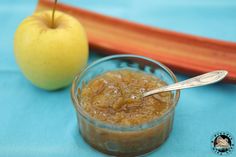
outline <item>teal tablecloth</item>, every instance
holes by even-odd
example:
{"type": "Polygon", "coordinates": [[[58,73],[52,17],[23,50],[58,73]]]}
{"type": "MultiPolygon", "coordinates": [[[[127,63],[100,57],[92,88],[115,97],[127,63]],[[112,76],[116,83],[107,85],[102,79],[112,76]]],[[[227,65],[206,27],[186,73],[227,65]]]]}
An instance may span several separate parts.
{"type": "MultiPolygon", "coordinates": [[[[33,86],[24,78],[16,64],[13,53],[13,39],[14,33],[17,27],[22,20],[33,12],[37,2],[35,1],[0,0],[0,5],[0,108],[0,157],[14,156],[19,157],[24,156],[54,156],[58,157],[63,156],[97,157],[105,155],[92,149],[86,144],[78,133],[76,118],[74,110],[70,99],[69,88],[55,92],[49,92],[41,90],[33,86]]],[[[127,19],[138,22],[169,29],[215,38],[232,41],[236,41],[236,1],[224,0],[200,0],[196,1],[182,0],[163,1],[159,0],[121,0],[117,1],[81,0],[64,0],[68,3],[92,10],[110,15],[127,19]]],[[[174,123],[174,128],[168,140],[158,149],[150,155],[154,157],[159,156],[166,156],[171,157],[180,156],[184,157],[195,156],[203,157],[204,156],[210,157],[219,156],[211,150],[210,141],[215,132],[222,131],[226,131],[231,133],[236,141],[236,97],[236,86],[229,84],[217,84],[209,86],[186,90],[181,93],[181,98],[177,107],[174,123]]],[[[90,62],[95,59],[102,57],[94,52],[90,56],[90,62]]],[[[188,77],[178,74],[179,81],[188,77]]],[[[236,156],[236,149],[229,156],[236,156]]]]}

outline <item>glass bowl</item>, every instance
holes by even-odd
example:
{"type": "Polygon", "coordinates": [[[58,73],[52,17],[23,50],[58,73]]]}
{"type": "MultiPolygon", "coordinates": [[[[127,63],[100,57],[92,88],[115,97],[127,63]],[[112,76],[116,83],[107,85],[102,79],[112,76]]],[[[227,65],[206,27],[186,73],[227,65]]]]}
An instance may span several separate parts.
{"type": "Polygon", "coordinates": [[[117,125],[106,123],[89,116],[89,114],[85,112],[81,106],[80,101],[80,96],[78,93],[78,89],[80,89],[84,83],[87,84],[90,80],[103,73],[108,71],[124,69],[129,69],[137,71],[141,71],[150,74],[152,74],[164,81],[168,84],[176,83],[177,81],[176,77],[170,69],[164,65],[158,62],[148,58],[140,56],[132,55],[112,55],[114,56],[109,56],[96,61],[87,67],[79,74],[75,78],[72,84],[71,95],[74,107],[75,107],[77,115],[80,133],[86,142],[96,149],[104,153],[117,156],[135,156],[145,154],[155,149],[161,145],[168,137],[172,129],[173,124],[174,114],[175,108],[179,98],[180,94],[179,90],[176,91],[172,91],[173,97],[172,101],[173,101],[172,105],[164,114],[157,118],[149,122],[138,125],[131,126],[127,126],[117,125]]]}

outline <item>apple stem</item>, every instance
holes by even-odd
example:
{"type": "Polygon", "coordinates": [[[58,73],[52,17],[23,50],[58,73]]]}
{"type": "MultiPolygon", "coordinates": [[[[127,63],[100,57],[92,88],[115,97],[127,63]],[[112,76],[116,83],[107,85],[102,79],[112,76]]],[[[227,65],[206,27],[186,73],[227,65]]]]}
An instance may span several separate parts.
{"type": "Polygon", "coordinates": [[[57,0],[54,0],[54,4],[52,14],[52,20],[51,27],[54,28],[55,28],[55,23],[54,19],[55,13],[56,8],[57,0]]]}

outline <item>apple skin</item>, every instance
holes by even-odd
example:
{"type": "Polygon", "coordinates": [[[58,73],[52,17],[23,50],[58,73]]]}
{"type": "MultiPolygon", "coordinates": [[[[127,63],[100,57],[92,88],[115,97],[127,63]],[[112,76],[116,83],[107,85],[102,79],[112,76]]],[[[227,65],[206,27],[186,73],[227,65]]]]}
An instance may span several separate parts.
{"type": "Polygon", "coordinates": [[[22,22],[18,28],[15,33],[14,42],[14,51],[16,60],[25,77],[38,87],[48,90],[54,90],[62,88],[67,86],[71,83],[74,76],[81,71],[81,70],[87,63],[89,51],[87,37],[84,29],[78,20],[67,14],[57,11],[55,13],[55,26],[53,29],[51,26],[51,19],[52,11],[42,11],[35,14],[27,18],[22,22]]]}

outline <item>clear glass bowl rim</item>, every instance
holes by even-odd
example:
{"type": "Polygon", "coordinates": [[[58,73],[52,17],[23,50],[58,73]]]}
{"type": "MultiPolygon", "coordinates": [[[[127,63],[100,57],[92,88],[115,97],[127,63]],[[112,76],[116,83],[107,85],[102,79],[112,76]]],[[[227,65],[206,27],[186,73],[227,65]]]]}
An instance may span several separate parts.
{"type": "Polygon", "coordinates": [[[180,95],[180,90],[176,90],[176,93],[173,102],[173,106],[162,115],[160,117],[153,119],[153,120],[146,123],[141,124],[132,126],[122,125],[117,125],[104,122],[99,120],[92,117],[87,113],[86,113],[80,105],[76,94],[75,94],[77,89],[76,88],[77,81],[79,82],[81,81],[81,77],[91,68],[102,62],[109,60],[121,58],[128,58],[126,57],[142,59],[152,62],[156,64],[169,74],[171,78],[174,83],[178,82],[176,77],[175,75],[168,67],[161,63],[152,59],[142,56],[125,54],[127,55],[112,55],[105,57],[102,58],[95,61],[91,64],[84,68],[80,73],[76,75],[72,83],[71,92],[71,98],[76,111],[78,115],[78,113],[84,118],[91,123],[102,128],[106,128],[112,130],[119,131],[135,131],[152,127],[154,123],[154,127],[155,126],[161,123],[163,119],[171,113],[175,108],[178,102],[180,95]]]}

